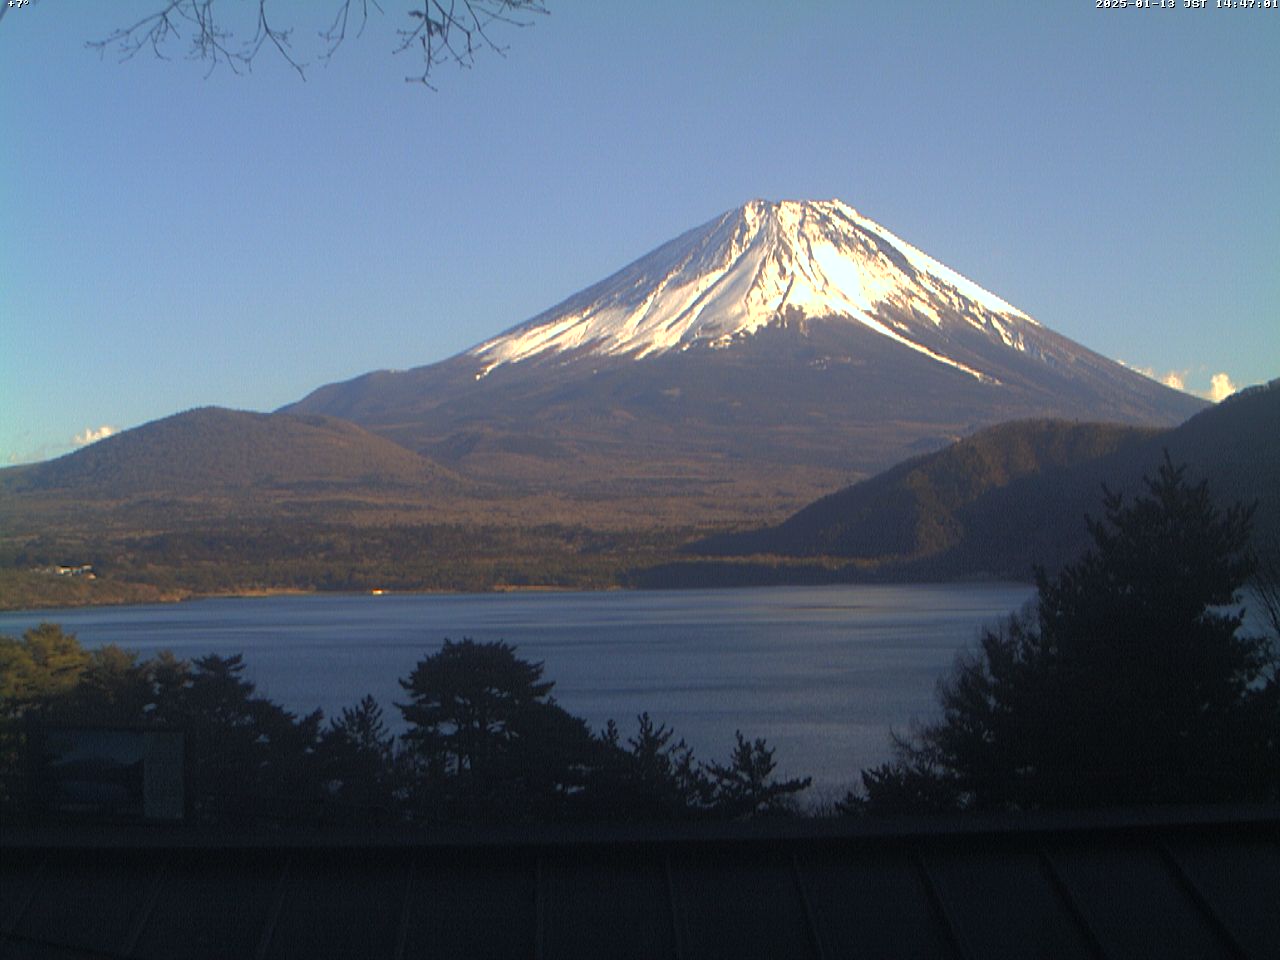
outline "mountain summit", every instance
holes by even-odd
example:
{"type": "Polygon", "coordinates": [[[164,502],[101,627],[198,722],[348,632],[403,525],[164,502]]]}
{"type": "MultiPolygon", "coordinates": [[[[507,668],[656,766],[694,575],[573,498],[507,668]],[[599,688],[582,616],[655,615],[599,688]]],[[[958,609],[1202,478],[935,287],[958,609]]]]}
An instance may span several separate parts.
{"type": "Polygon", "coordinates": [[[591,505],[616,520],[624,508],[646,523],[662,517],[741,520],[772,515],[901,460],[1005,420],[1034,418],[1119,421],[1152,426],[1176,425],[1206,404],[1152,381],[1060,335],[838,200],[815,202],[754,200],[676,238],[549,310],[446,361],[400,372],[381,371],[321,388],[286,410],[346,418],[470,477],[524,493],[591,505]]]}
{"type": "Polygon", "coordinates": [[[947,355],[956,325],[971,327],[993,341],[1018,350],[1027,350],[1028,331],[1038,326],[1029,316],[908,244],[840,200],[808,202],[754,200],[672,240],[612,276],[512,330],[469,351],[484,364],[480,376],[501,364],[554,353],[578,353],[639,358],[701,346],[722,348],[769,325],[809,318],[854,323],[982,381],[986,375],[947,355]]]}

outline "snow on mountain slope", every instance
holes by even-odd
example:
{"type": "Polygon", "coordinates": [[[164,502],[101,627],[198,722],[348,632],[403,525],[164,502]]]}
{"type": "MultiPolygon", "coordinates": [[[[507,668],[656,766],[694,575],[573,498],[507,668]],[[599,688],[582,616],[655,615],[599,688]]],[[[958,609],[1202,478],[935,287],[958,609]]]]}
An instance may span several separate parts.
{"type": "Polygon", "coordinates": [[[959,323],[1010,349],[1027,350],[1027,332],[1039,325],[1024,313],[904,241],[839,200],[816,202],[754,200],[674,239],[610,277],[540,315],[468,351],[480,364],[477,379],[502,364],[559,353],[643,357],[699,346],[724,347],[771,324],[786,324],[800,319],[840,321],[860,325],[907,348],[989,383],[995,378],[951,354],[947,329],[959,323]]]}
{"type": "Polygon", "coordinates": [[[1053,331],[838,201],[776,203],[756,200],[684,234],[544,313],[452,358],[398,372],[378,371],[318,388],[286,411],[343,417],[494,488],[627,504],[646,517],[740,518],[794,507],[855,479],[993,424],[1026,417],[1173,425],[1198,411],[1204,402],[1142,376],[1053,331]]]}

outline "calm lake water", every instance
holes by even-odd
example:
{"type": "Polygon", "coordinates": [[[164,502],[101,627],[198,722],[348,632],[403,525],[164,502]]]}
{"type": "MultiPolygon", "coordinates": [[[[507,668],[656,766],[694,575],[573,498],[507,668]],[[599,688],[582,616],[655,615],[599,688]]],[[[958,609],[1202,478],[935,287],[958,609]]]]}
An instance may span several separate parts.
{"type": "Polygon", "coordinates": [[[1034,594],[1023,584],[757,587],[735,590],[457,595],[331,595],[205,600],[168,605],[88,608],[0,614],[0,634],[14,636],[42,621],[57,622],[91,648],[111,642],[146,655],[168,648],[185,659],[211,653],[246,655],[246,674],[265,696],[301,713],[320,707],[329,717],[371,692],[396,722],[394,703],[403,697],[396,679],[407,676],[420,658],[439,649],[443,639],[507,640],[524,658],[543,662],[559,703],[597,728],[614,717],[625,736],[634,731],[634,717],[643,710],[677,730],[701,759],[727,759],[735,730],[770,741],[784,773],[813,775],[819,796],[835,795],[856,781],[858,770],[888,757],[890,731],[932,715],[934,686],[960,651],[974,644],[979,628],[1018,608],[1034,594]]]}

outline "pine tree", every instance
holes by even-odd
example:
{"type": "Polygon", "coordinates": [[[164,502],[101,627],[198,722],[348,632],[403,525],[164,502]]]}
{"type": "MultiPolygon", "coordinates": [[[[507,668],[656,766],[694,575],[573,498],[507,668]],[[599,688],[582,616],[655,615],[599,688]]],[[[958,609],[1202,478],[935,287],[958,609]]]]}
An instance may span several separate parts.
{"type": "Polygon", "coordinates": [[[550,818],[564,816],[585,785],[599,749],[585,722],[567,713],[549,696],[554,683],[542,680],[543,666],[520,659],[506,642],[480,643],[465,639],[456,643],[446,639],[441,650],[419,662],[409,678],[400,681],[411,702],[398,705],[410,728],[403,738],[416,768],[411,788],[417,815],[433,818],[472,820],[550,818]]]}
{"type": "Polygon", "coordinates": [[[899,744],[895,762],[863,773],[866,806],[877,809],[905,806],[1037,807],[1275,799],[1280,792],[1277,777],[1274,656],[1265,638],[1242,635],[1241,595],[1255,564],[1248,549],[1251,509],[1238,505],[1220,511],[1203,482],[1192,486],[1167,457],[1155,477],[1146,480],[1146,492],[1129,503],[1121,494],[1105,492],[1105,519],[1089,523],[1094,547],[1054,577],[1037,570],[1038,604],[983,635],[979,652],[960,661],[938,690],[944,717],[899,744]]]}
{"type": "Polygon", "coordinates": [[[738,730],[735,734],[736,745],[727,764],[711,763],[706,767],[712,786],[712,806],[718,814],[731,818],[741,818],[771,814],[795,813],[795,796],[809,787],[812,781],[809,777],[781,781],[774,776],[776,765],[774,753],[763,738],[748,740],[738,730]]]}
{"type": "Polygon", "coordinates": [[[519,659],[514,648],[504,642],[478,643],[465,637],[460,643],[446,639],[440,651],[420,661],[408,679],[399,683],[409,695],[410,703],[397,704],[410,728],[405,737],[435,775],[456,775],[480,769],[491,763],[513,738],[512,723],[519,714],[535,703],[545,703],[554,683],[541,680],[544,666],[519,659]]]}

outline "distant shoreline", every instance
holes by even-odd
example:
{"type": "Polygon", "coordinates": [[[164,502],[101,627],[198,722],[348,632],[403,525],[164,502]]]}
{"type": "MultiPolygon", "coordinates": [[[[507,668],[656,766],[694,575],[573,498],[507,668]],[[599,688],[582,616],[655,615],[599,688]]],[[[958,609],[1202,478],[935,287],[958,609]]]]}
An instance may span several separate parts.
{"type": "MultiPolygon", "coordinates": [[[[474,596],[506,594],[645,592],[656,590],[728,590],[796,586],[885,585],[915,585],[938,584],[948,585],[1010,583],[1031,585],[1031,580],[990,575],[961,578],[895,577],[885,575],[809,580],[796,578],[752,579],[749,575],[737,581],[718,579],[701,582],[663,583],[633,583],[598,586],[563,584],[497,584],[484,589],[398,588],[339,590],[258,587],[215,592],[175,591],[157,592],[142,584],[123,586],[139,588],[135,592],[127,590],[109,597],[63,598],[50,597],[33,603],[18,605],[0,597],[0,614],[20,614],[44,611],[135,606],[158,606],[217,599],[264,599],[276,597],[306,597],[474,596]]],[[[98,581],[112,587],[111,581],[98,581]]]]}

